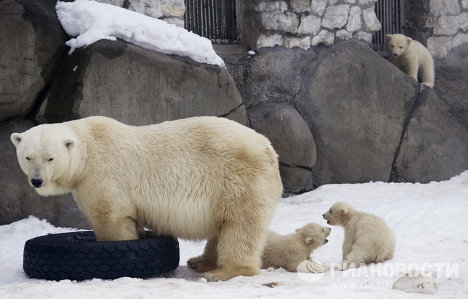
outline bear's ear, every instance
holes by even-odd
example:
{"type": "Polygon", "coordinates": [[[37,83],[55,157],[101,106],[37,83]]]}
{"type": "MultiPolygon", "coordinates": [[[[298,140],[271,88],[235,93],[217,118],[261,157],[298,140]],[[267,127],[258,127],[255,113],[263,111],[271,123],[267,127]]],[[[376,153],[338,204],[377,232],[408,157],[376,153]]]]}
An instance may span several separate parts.
{"type": "Polygon", "coordinates": [[[75,145],[75,141],[71,139],[67,139],[69,140],[65,140],[64,143],[65,147],[68,149],[72,149],[75,145]]]}
{"type": "Polygon", "coordinates": [[[349,208],[345,206],[343,206],[339,208],[339,214],[342,215],[346,215],[348,212],[349,208]]]}
{"type": "Polygon", "coordinates": [[[386,38],[387,42],[391,40],[392,39],[392,35],[390,34],[386,34],[386,38]]]}
{"type": "Polygon", "coordinates": [[[16,147],[18,146],[22,139],[22,137],[20,133],[12,133],[10,137],[12,142],[15,146],[16,147]]]}
{"type": "Polygon", "coordinates": [[[408,45],[412,40],[412,38],[408,37],[406,37],[406,38],[408,45]]]}
{"type": "Polygon", "coordinates": [[[310,236],[309,236],[305,238],[304,241],[306,244],[311,244],[314,240],[314,238],[310,236]]]}
{"type": "Polygon", "coordinates": [[[296,233],[300,233],[301,231],[301,229],[299,228],[295,230],[296,233]]]}

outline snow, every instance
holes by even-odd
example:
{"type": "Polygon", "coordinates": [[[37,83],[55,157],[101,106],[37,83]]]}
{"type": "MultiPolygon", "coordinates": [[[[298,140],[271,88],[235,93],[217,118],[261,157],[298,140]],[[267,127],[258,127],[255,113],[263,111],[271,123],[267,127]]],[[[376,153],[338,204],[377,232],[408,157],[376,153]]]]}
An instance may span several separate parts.
{"type": "MultiPolygon", "coordinates": [[[[284,199],[279,204],[271,226],[273,230],[283,234],[289,233],[309,222],[315,222],[326,225],[321,215],[336,201],[347,201],[358,209],[376,214],[384,218],[394,230],[397,240],[397,247],[394,259],[384,263],[341,272],[327,272],[323,274],[306,274],[290,273],[280,269],[262,270],[260,275],[252,277],[238,277],[225,282],[207,282],[201,275],[187,268],[186,263],[187,259],[202,253],[204,243],[180,240],[181,260],[179,268],[164,277],[147,279],[122,278],[111,281],[96,279],[80,282],[66,280],[58,282],[28,279],[22,269],[22,251],[25,241],[36,236],[52,233],[59,233],[75,230],[68,228],[57,228],[43,220],[32,217],[7,225],[0,226],[0,298],[156,298],[160,297],[181,298],[230,298],[239,297],[248,298],[257,297],[280,298],[286,297],[303,298],[317,297],[327,298],[418,298],[431,295],[414,294],[392,289],[392,284],[407,272],[414,270],[426,270],[439,275],[436,279],[439,289],[435,298],[468,298],[468,229],[468,170],[448,181],[423,184],[373,182],[360,184],[325,185],[312,192],[284,199]]],[[[343,232],[342,228],[332,227],[329,243],[313,252],[313,258],[329,266],[340,261],[343,232]]]]}
{"type": "Polygon", "coordinates": [[[76,48],[85,47],[101,39],[113,40],[120,39],[138,46],[166,54],[173,54],[188,57],[198,62],[224,67],[224,62],[215,52],[211,43],[208,39],[161,20],[115,6],[94,1],[82,0],[77,0],[73,2],[57,2],[56,7],[57,15],[64,29],[69,36],[76,36],[65,43],[71,48],[69,52],[71,54],[76,48]]]}

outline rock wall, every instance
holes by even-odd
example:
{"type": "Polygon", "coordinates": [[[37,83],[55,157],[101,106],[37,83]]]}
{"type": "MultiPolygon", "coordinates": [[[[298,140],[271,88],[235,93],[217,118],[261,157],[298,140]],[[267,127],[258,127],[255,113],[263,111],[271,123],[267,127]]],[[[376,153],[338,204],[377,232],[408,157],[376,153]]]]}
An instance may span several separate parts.
{"type": "Polygon", "coordinates": [[[406,34],[426,44],[428,48],[436,59],[440,59],[445,58],[450,50],[468,42],[468,0],[437,0],[423,1],[419,0],[417,1],[406,1],[406,34]]]}
{"type": "MultiPolygon", "coordinates": [[[[260,48],[256,56],[246,56],[233,59],[225,58],[226,64],[241,92],[252,126],[274,141],[279,131],[272,123],[281,124],[290,131],[282,131],[281,143],[276,141],[280,161],[283,171],[293,177],[292,171],[300,174],[301,181],[296,178],[294,184],[284,179],[285,189],[294,192],[307,190],[307,186],[318,186],[330,183],[361,183],[371,181],[398,182],[425,182],[445,180],[468,169],[468,122],[466,117],[467,95],[463,87],[456,89],[447,86],[442,96],[433,90],[425,88],[376,53],[364,42],[351,40],[340,42],[328,48],[320,47],[304,50],[298,48],[288,49],[282,47],[260,48]],[[315,163],[309,168],[312,153],[305,155],[304,147],[311,147],[310,132],[315,146],[315,163]],[[303,155],[300,161],[291,162],[291,153],[303,155]],[[300,123],[305,122],[310,130],[309,134],[300,123]],[[290,112],[293,107],[298,113],[290,112]]],[[[461,77],[468,71],[468,64],[455,66],[448,63],[445,67],[447,75],[459,72],[461,77]]],[[[457,50],[453,60],[458,62],[467,52],[466,48],[457,50]]]]}
{"type": "Polygon", "coordinates": [[[0,51],[0,187],[0,224],[9,223],[33,215],[47,219],[53,224],[63,226],[88,227],[87,223],[70,195],[44,198],[38,195],[28,183],[18,164],[15,148],[8,137],[14,132],[22,132],[40,123],[59,122],[94,115],[108,116],[129,124],[144,125],[198,115],[212,115],[229,118],[248,126],[247,114],[234,81],[225,68],[197,63],[187,58],[162,54],[134,46],[121,41],[100,41],[85,48],[77,49],[72,55],[68,55],[65,43],[68,38],[57,19],[55,12],[55,0],[2,0],[0,4],[0,43],[5,46],[5,51],[0,51]]]}
{"type": "Polygon", "coordinates": [[[254,49],[265,47],[282,46],[288,48],[297,48],[305,49],[322,44],[328,46],[332,45],[337,41],[354,38],[371,44],[373,33],[381,29],[381,25],[376,16],[374,8],[377,0],[297,0],[283,1],[255,0],[253,1],[244,1],[244,26],[242,34],[243,43],[254,49]],[[248,17],[249,21],[245,22],[248,17]]]}
{"type": "MultiPolygon", "coordinates": [[[[29,185],[17,162],[15,150],[9,139],[11,133],[24,131],[40,123],[61,121],[94,115],[105,115],[130,124],[141,125],[197,115],[214,115],[229,118],[250,126],[270,139],[279,156],[281,174],[286,195],[305,192],[326,183],[358,183],[372,181],[399,182],[425,182],[448,179],[468,168],[468,109],[466,84],[468,43],[450,50],[447,58],[437,65],[436,89],[421,88],[418,83],[371,50],[367,41],[350,40],[337,42],[338,31],[345,30],[355,36],[361,31],[353,31],[358,23],[367,28],[364,11],[373,7],[374,0],[282,1],[252,1],[255,17],[246,20],[255,20],[264,13],[271,13],[271,17],[262,21],[281,20],[271,23],[283,40],[299,38],[284,30],[283,18],[297,17],[297,34],[306,17],[321,15],[316,10],[323,6],[320,29],[334,34],[332,46],[301,47],[286,43],[273,47],[261,47],[255,55],[244,53],[223,56],[227,69],[194,62],[187,58],[165,55],[140,48],[121,41],[101,41],[68,55],[64,45],[67,38],[55,15],[55,0],[2,0],[0,4],[0,43],[6,47],[0,54],[0,186],[3,194],[0,198],[0,224],[16,221],[31,214],[45,218],[57,225],[85,227],[86,222],[70,195],[47,198],[40,197],[29,185]],[[344,28],[334,28],[332,15],[338,15],[342,6],[348,7],[344,28]],[[272,2],[277,10],[267,11],[272,2]],[[254,10],[262,2],[262,10],[254,10]]],[[[123,6],[134,2],[123,1],[123,6]]]]}
{"type": "Polygon", "coordinates": [[[162,19],[168,23],[173,24],[180,27],[184,27],[185,4],[184,0],[117,0],[96,0],[99,2],[110,4],[121,7],[126,8],[133,11],[144,14],[154,18],[162,19]]]}

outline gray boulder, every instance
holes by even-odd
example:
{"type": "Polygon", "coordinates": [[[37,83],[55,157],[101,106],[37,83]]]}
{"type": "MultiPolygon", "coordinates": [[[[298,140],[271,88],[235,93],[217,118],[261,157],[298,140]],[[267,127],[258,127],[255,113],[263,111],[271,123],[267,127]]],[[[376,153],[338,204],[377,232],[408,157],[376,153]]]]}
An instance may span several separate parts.
{"type": "Polygon", "coordinates": [[[52,80],[59,64],[66,51],[66,36],[56,16],[55,9],[55,0],[37,0],[33,1],[17,0],[5,0],[0,2],[0,44],[3,48],[0,52],[0,122],[21,115],[26,115],[33,109],[38,96],[52,80]]]}
{"type": "Polygon", "coordinates": [[[73,200],[71,195],[64,196],[42,197],[36,193],[32,187],[28,184],[27,177],[20,168],[17,160],[15,147],[10,141],[10,135],[14,132],[22,132],[32,127],[34,123],[24,120],[14,120],[1,123],[0,126],[0,159],[0,190],[2,190],[2,196],[0,196],[0,225],[9,223],[23,219],[31,215],[41,218],[47,219],[50,223],[60,226],[69,226],[87,228],[89,225],[73,200]]]}
{"type": "Polygon", "coordinates": [[[317,147],[317,162],[313,168],[314,182],[318,185],[330,183],[358,183],[370,181],[388,181],[397,149],[404,127],[405,120],[419,89],[417,82],[400,71],[387,61],[383,59],[365,44],[355,41],[341,42],[321,53],[319,57],[310,67],[304,78],[303,87],[296,98],[296,106],[310,127],[317,147]]]}
{"type": "Polygon", "coordinates": [[[36,118],[39,122],[59,122],[94,115],[104,115],[132,125],[144,125],[193,116],[210,115],[223,116],[247,125],[246,113],[234,81],[225,68],[198,63],[183,57],[166,55],[148,50],[120,41],[103,41],[95,43],[84,49],[78,49],[64,60],[58,75],[51,88],[36,118]]]}
{"type": "Polygon", "coordinates": [[[315,143],[311,131],[302,117],[293,106],[286,103],[261,104],[248,110],[248,114],[251,125],[253,129],[269,138],[274,148],[279,156],[280,168],[285,194],[306,192],[312,190],[312,174],[311,170],[316,160],[316,152],[315,143]]]}
{"type": "Polygon", "coordinates": [[[418,98],[401,142],[392,173],[391,181],[400,182],[416,182],[427,183],[431,181],[445,180],[468,169],[468,125],[436,92],[429,88],[425,88],[418,98]]]}
{"type": "Polygon", "coordinates": [[[222,56],[225,60],[228,69],[235,81],[247,108],[255,106],[259,104],[266,103],[291,102],[300,90],[302,80],[310,65],[317,57],[316,53],[312,49],[306,50],[295,48],[289,49],[278,47],[272,48],[262,48],[254,55],[236,57],[222,56]]]}
{"type": "Polygon", "coordinates": [[[463,118],[464,123],[468,125],[468,44],[464,44],[451,50],[443,61],[436,61],[436,67],[435,86],[434,88],[437,92],[452,108],[454,113],[458,114],[463,118]]]}

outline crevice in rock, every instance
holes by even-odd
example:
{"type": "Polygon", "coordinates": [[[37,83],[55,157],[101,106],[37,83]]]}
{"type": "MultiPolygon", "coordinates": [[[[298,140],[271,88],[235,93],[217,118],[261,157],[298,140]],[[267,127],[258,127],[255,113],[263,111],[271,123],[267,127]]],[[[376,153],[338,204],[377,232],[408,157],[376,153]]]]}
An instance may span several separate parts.
{"type": "Polygon", "coordinates": [[[32,121],[33,123],[37,125],[38,124],[36,120],[35,121],[35,116],[38,114],[41,107],[45,99],[47,94],[50,89],[55,78],[55,75],[52,80],[47,84],[45,84],[43,88],[39,91],[32,107],[25,115],[25,118],[32,121]]]}
{"type": "Polygon", "coordinates": [[[396,162],[400,154],[401,149],[409,124],[415,113],[422,103],[421,96],[425,89],[428,88],[423,85],[422,84],[414,98],[413,102],[408,111],[406,117],[404,121],[402,130],[392,163],[388,182],[398,182],[402,181],[407,181],[398,171],[397,167],[396,162]]]}
{"type": "Polygon", "coordinates": [[[41,73],[45,83],[42,89],[38,93],[35,99],[34,104],[30,110],[25,113],[25,118],[32,121],[37,125],[38,124],[35,118],[39,112],[42,105],[45,100],[47,95],[56,79],[64,62],[66,58],[67,54],[65,46],[63,46],[58,49],[56,53],[51,60],[56,62],[49,65],[51,66],[45,67],[51,69],[47,71],[43,70],[41,73]],[[47,83],[47,78],[50,80],[47,83]],[[49,75],[46,74],[49,72],[49,75]]]}
{"type": "Polygon", "coordinates": [[[298,168],[306,170],[311,172],[312,170],[312,168],[310,167],[298,165],[290,165],[286,163],[282,162],[279,162],[279,166],[291,168],[298,168]]]}
{"type": "Polygon", "coordinates": [[[217,116],[220,117],[227,117],[231,114],[235,112],[239,109],[245,104],[243,103],[240,104],[230,111],[224,114],[217,116]]]}

